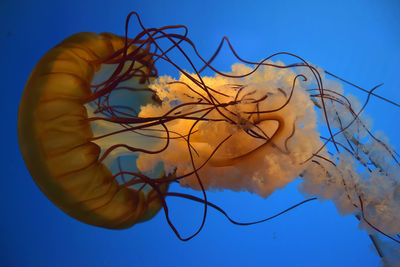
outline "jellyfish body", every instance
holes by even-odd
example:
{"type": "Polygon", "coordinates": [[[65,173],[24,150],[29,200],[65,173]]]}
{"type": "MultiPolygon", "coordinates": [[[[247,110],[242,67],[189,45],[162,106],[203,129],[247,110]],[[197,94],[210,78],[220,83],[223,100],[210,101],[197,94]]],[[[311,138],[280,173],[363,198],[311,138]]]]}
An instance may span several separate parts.
{"type": "Polygon", "coordinates": [[[110,34],[81,33],[68,38],[45,55],[34,69],[25,88],[19,109],[18,132],[22,154],[31,175],[46,196],[66,213],[79,220],[92,225],[116,229],[128,227],[151,218],[162,208],[171,227],[180,240],[189,240],[202,229],[209,204],[205,195],[207,189],[224,189],[253,192],[265,198],[301,176],[300,190],[306,194],[333,201],[342,215],[353,214],[361,218],[361,226],[373,233],[379,233],[398,241],[390,236],[400,233],[400,168],[399,157],[384,136],[378,137],[371,132],[369,120],[363,113],[364,106],[350,96],[346,96],[340,83],[324,78],[324,71],[311,65],[299,57],[288,53],[278,53],[259,62],[251,62],[240,59],[231,46],[233,54],[244,64],[233,64],[231,72],[223,73],[213,68],[210,61],[202,59],[188,37],[185,26],[175,26],[145,29],[139,20],[143,30],[132,41],[110,34]],[[203,200],[193,197],[185,197],[205,204],[203,222],[195,234],[185,239],[180,236],[169,220],[165,196],[184,196],[166,192],[171,181],[203,192],[203,200]],[[214,77],[203,76],[181,46],[182,41],[190,45],[206,67],[215,73],[214,77]],[[180,75],[179,80],[166,76],[156,78],[152,64],[157,61],[168,62],[180,75]],[[170,58],[169,51],[179,49],[193,70],[193,74],[186,71],[170,58]],[[105,67],[112,64],[111,74],[101,81],[93,82],[95,74],[105,67]],[[287,65],[269,60],[278,55],[289,56],[298,61],[287,65]],[[139,99],[139,91],[149,91],[152,97],[132,107],[132,99],[139,99]],[[185,28],[185,34],[168,33],[177,28],[185,28]],[[160,39],[170,42],[170,47],[163,48],[160,39]],[[319,130],[324,127],[326,138],[319,130]],[[131,87],[122,83],[132,81],[131,87]]]}
{"type": "Polygon", "coordinates": [[[155,215],[161,207],[161,203],[154,191],[146,194],[119,185],[107,167],[99,161],[100,148],[89,140],[93,135],[84,104],[91,95],[90,85],[95,72],[99,70],[101,60],[111,56],[117,51],[124,47],[124,38],[109,34],[80,33],[69,37],[47,53],[39,62],[31,74],[27,83],[21,100],[18,118],[18,132],[21,151],[27,167],[38,186],[47,197],[57,206],[72,217],[89,224],[109,228],[124,228],[129,227],[138,222],[147,220],[155,215]]]}

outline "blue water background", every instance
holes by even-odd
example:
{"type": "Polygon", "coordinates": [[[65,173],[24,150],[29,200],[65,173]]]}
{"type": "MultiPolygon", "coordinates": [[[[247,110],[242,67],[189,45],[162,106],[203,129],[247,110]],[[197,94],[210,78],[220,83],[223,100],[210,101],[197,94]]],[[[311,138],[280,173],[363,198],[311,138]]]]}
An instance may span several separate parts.
{"type": "MultiPolygon", "coordinates": [[[[368,89],[380,83],[386,83],[377,93],[400,103],[400,1],[353,1],[349,0],[323,1],[121,1],[85,0],[53,1],[1,0],[0,5],[0,69],[1,107],[0,235],[0,266],[379,266],[379,259],[364,231],[357,229],[357,220],[352,216],[340,216],[332,203],[327,201],[309,203],[269,222],[254,226],[242,227],[233,225],[217,212],[210,210],[205,227],[199,235],[189,242],[180,242],[167,224],[162,211],[152,220],[121,231],[106,230],[83,224],[67,216],[52,204],[39,190],[30,177],[20,154],[17,138],[17,108],[29,73],[43,54],[67,36],[82,31],[123,33],[126,14],[133,10],[139,12],[146,27],[157,27],[174,24],[184,24],[190,29],[189,36],[196,44],[200,53],[207,57],[211,56],[223,36],[228,36],[237,51],[243,58],[257,61],[275,52],[284,51],[292,52],[317,65],[368,89]]],[[[245,221],[264,218],[304,199],[294,183],[265,200],[249,193],[217,192],[209,193],[209,199],[223,208],[234,218],[245,221]]],[[[400,109],[373,97],[367,111],[375,120],[375,129],[382,129],[399,149],[400,109]]],[[[202,206],[184,200],[169,199],[171,217],[184,236],[196,230],[201,220],[202,206]]],[[[225,49],[215,66],[227,71],[234,60],[225,49]]],[[[366,98],[363,94],[348,88],[350,92],[366,98]]],[[[171,70],[161,68],[160,73],[171,70]]],[[[130,25],[135,32],[135,23],[130,25]]]]}

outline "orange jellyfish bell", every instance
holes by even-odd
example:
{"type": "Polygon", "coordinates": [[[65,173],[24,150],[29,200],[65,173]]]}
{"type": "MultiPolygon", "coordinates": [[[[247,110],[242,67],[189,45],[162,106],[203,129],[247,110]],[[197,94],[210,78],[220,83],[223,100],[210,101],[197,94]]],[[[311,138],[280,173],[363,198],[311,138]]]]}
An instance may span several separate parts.
{"type": "MultiPolygon", "coordinates": [[[[100,147],[91,141],[93,134],[84,104],[94,97],[90,87],[95,73],[101,69],[101,62],[114,57],[119,53],[119,57],[126,46],[125,38],[107,33],[98,34],[90,33],[79,33],[68,38],[46,53],[33,70],[25,87],[20,104],[18,118],[18,134],[21,151],[27,167],[37,185],[48,198],[57,206],[72,217],[88,224],[115,229],[127,228],[137,223],[151,218],[162,208],[162,200],[160,196],[160,190],[165,192],[167,185],[163,185],[146,193],[120,185],[111,172],[99,159],[100,147]]],[[[146,76],[151,70],[146,65],[153,60],[143,49],[138,49],[137,60],[141,65],[142,77],[132,77],[139,83],[144,83],[146,76]]],[[[129,49],[135,49],[131,45],[129,49]]]]}

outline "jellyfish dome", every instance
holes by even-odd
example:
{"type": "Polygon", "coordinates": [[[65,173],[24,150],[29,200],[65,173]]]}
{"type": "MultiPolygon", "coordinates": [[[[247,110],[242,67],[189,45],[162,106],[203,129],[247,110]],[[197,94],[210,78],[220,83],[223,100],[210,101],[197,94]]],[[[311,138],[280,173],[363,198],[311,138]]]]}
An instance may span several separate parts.
{"type": "MultiPolygon", "coordinates": [[[[47,53],[39,62],[33,71],[27,83],[21,100],[18,121],[18,131],[21,151],[27,166],[38,186],[49,199],[66,213],[73,217],[86,223],[109,228],[123,228],[128,227],[139,221],[148,219],[155,215],[161,207],[160,199],[151,192],[144,194],[119,185],[108,168],[98,160],[101,148],[91,141],[93,134],[84,104],[94,95],[90,89],[90,84],[96,71],[100,68],[101,61],[108,58],[124,47],[124,39],[111,34],[103,34],[81,33],[68,38],[47,53]]],[[[142,64],[139,68],[143,73],[140,79],[133,79],[139,84],[146,83],[143,79],[150,70],[146,66],[147,59],[140,55],[144,52],[137,50],[142,64]]]]}

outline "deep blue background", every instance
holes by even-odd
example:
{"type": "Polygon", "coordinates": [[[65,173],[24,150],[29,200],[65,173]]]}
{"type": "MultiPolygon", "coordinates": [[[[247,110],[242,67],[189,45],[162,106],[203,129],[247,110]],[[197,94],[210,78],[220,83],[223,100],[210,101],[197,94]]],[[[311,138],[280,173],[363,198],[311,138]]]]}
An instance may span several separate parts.
{"type": "MultiPolygon", "coordinates": [[[[190,30],[189,36],[198,46],[199,51],[206,57],[210,56],[223,36],[228,36],[241,56],[251,60],[259,60],[275,52],[288,51],[299,55],[311,62],[368,89],[381,82],[386,84],[377,92],[400,103],[400,1],[392,1],[283,1],[99,1],[89,0],[49,1],[31,1],[1,0],[0,5],[0,61],[1,115],[0,260],[0,266],[379,266],[379,260],[365,232],[357,229],[357,220],[352,216],[341,217],[331,202],[312,202],[274,220],[260,225],[245,227],[234,226],[214,211],[210,211],[204,230],[190,242],[179,242],[167,224],[162,212],[152,220],[123,231],[105,230],[80,223],[62,213],[37,188],[26,169],[19,151],[16,128],[17,109],[24,85],[32,68],[46,51],[71,34],[82,31],[122,33],[126,15],[132,10],[139,12],[145,25],[157,27],[173,24],[186,24],[190,30]]],[[[236,219],[251,220],[266,217],[304,199],[294,183],[266,200],[246,193],[218,192],[209,194],[210,200],[220,205],[236,219]]],[[[400,110],[374,97],[367,111],[375,120],[375,129],[384,130],[394,144],[399,148],[400,110]]],[[[201,218],[201,206],[187,201],[170,199],[171,217],[182,232],[188,234],[196,230],[201,218]]],[[[223,52],[216,65],[226,70],[233,60],[223,52]]]]}

